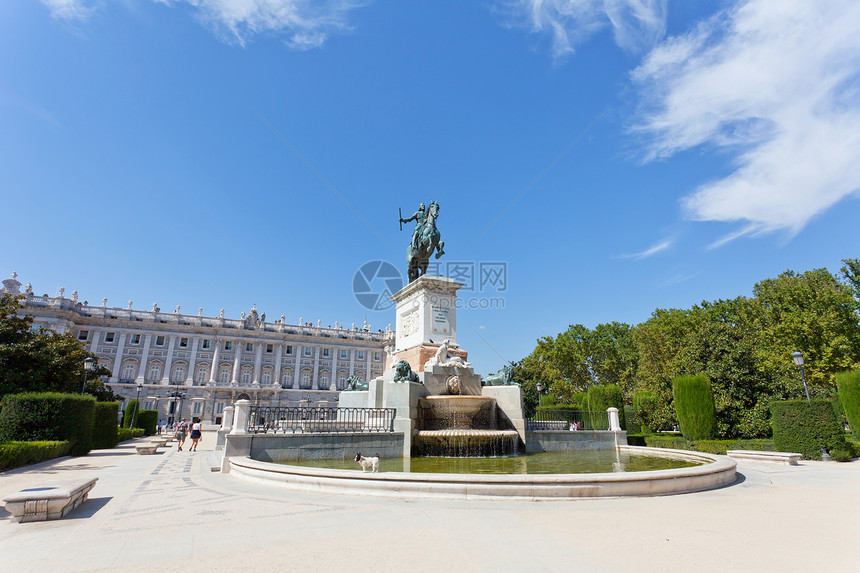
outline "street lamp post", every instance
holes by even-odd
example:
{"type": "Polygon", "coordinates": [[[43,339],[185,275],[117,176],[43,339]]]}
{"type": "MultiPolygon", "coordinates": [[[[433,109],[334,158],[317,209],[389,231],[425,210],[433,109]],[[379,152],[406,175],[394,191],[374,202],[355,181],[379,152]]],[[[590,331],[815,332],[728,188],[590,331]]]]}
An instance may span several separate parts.
{"type": "Polygon", "coordinates": [[[540,381],[536,385],[536,389],[538,393],[539,399],[539,407],[542,406],[542,391],[544,387],[540,381]]]}
{"type": "Polygon", "coordinates": [[[141,391],[143,387],[143,383],[138,381],[137,386],[137,392],[136,405],[133,414],[132,422],[130,428],[135,428],[136,419],[136,415],[140,407],[139,400],[141,391]]]}
{"type": "Polygon", "coordinates": [[[807,385],[805,380],[805,376],[803,367],[804,363],[804,358],[802,352],[796,351],[791,355],[795,365],[799,368],[801,375],[803,384],[806,396],[807,402],[811,405],[810,395],[809,394],[807,385]]]}
{"type": "Polygon", "coordinates": [[[84,365],[85,375],[81,394],[83,395],[85,392],[86,385],[88,374],[95,369],[95,360],[91,357],[87,357],[84,361],[84,365]]]}
{"type": "MultiPolygon", "coordinates": [[[[791,355],[795,365],[799,368],[801,375],[807,401],[811,407],[811,402],[807,384],[805,380],[805,376],[803,367],[804,363],[803,353],[798,350],[791,355]]],[[[823,445],[821,448],[822,461],[830,461],[830,457],[823,445]]]]}
{"type": "Polygon", "coordinates": [[[185,393],[177,391],[174,391],[169,394],[169,397],[173,399],[174,407],[173,417],[172,420],[174,425],[180,421],[181,421],[181,415],[182,401],[185,397],[185,393]],[[178,407],[177,409],[176,404],[177,398],[179,401],[178,407]]]}

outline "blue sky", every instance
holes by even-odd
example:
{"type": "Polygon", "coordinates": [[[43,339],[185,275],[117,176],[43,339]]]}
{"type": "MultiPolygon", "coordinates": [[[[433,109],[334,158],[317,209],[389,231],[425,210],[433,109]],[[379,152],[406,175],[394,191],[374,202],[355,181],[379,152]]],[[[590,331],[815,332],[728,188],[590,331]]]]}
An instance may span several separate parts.
{"type": "Polygon", "coordinates": [[[529,354],[537,337],[558,333],[572,323],[641,322],[654,310],[750,293],[754,282],[785,271],[825,267],[837,272],[842,258],[858,257],[860,163],[860,4],[851,0],[703,2],[644,0],[395,1],[203,0],[6,0],[0,4],[0,190],[5,211],[0,268],[52,296],[60,286],[95,304],[152,306],[214,316],[222,306],[231,318],[255,305],[269,317],[347,325],[367,320],[375,330],[394,322],[393,310],[368,311],[352,295],[353,276],[366,261],[387,260],[402,268],[412,225],[399,232],[397,208],[411,214],[420,202],[438,201],[447,263],[506,263],[507,288],[492,284],[462,294],[464,298],[501,299],[504,308],[459,310],[458,339],[481,374],[529,354]]]}

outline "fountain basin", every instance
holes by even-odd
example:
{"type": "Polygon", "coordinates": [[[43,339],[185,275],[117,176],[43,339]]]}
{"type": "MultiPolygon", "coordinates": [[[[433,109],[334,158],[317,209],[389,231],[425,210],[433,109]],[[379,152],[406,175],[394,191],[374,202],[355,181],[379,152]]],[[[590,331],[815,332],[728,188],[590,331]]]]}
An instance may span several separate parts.
{"type": "Polygon", "coordinates": [[[516,452],[519,436],[515,430],[467,430],[448,429],[444,430],[421,430],[416,433],[413,440],[413,454],[417,456],[477,457],[509,456],[516,452]]]}
{"type": "Polygon", "coordinates": [[[620,473],[548,474],[442,474],[389,472],[372,474],[354,470],[342,470],[284,465],[236,457],[229,458],[229,471],[237,478],[296,490],[328,493],[403,498],[492,499],[554,500],[599,497],[650,496],[693,492],[719,488],[735,482],[736,462],[728,457],[680,450],[626,446],[619,446],[619,452],[692,460],[704,465],[676,469],[620,473]]]}

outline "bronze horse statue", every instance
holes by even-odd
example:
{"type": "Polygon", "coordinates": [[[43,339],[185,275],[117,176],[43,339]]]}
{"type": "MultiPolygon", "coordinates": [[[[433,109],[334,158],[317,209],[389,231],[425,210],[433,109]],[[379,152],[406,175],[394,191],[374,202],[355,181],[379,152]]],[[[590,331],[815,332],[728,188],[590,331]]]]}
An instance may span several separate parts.
{"type": "Polygon", "coordinates": [[[434,200],[430,205],[425,221],[420,230],[414,247],[411,242],[407,249],[407,272],[410,283],[426,273],[430,258],[434,253],[437,259],[444,255],[444,242],[440,241],[441,234],[436,227],[435,221],[438,216],[439,206],[434,200]]]}

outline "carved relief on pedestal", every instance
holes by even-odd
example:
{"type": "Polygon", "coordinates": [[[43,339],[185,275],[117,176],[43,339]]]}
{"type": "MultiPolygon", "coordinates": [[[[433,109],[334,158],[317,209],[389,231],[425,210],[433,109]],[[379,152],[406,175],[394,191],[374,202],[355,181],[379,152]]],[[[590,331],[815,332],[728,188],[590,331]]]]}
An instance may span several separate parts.
{"type": "Polygon", "coordinates": [[[402,317],[400,333],[401,337],[407,337],[417,332],[419,328],[419,318],[417,309],[413,309],[402,317]]]}

